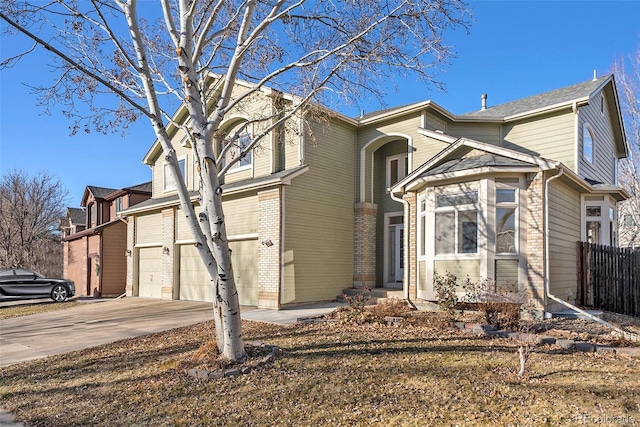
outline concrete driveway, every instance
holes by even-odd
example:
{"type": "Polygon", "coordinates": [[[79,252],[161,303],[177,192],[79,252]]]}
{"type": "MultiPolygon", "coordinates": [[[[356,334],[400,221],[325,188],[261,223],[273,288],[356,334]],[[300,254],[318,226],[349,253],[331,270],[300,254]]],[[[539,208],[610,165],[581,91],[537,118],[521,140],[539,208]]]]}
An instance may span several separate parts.
{"type": "Polygon", "coordinates": [[[125,298],[117,300],[96,300],[89,302],[82,302],[75,307],[33,315],[0,320],[0,367],[29,360],[78,350],[124,339],[139,336],[205,321],[212,319],[211,303],[183,301],[168,301],[137,298],[125,298]]]}
{"type": "MultiPolygon", "coordinates": [[[[198,323],[213,319],[211,303],[187,301],[173,301],[139,298],[124,298],[117,300],[93,300],[81,301],[76,307],[33,315],[0,320],[0,366],[6,366],[25,361],[88,348],[120,340],[198,323]]],[[[289,324],[297,322],[298,318],[321,315],[330,312],[339,304],[335,303],[325,303],[281,311],[261,309],[245,306],[241,307],[242,319],[282,324],[289,324]]]]}

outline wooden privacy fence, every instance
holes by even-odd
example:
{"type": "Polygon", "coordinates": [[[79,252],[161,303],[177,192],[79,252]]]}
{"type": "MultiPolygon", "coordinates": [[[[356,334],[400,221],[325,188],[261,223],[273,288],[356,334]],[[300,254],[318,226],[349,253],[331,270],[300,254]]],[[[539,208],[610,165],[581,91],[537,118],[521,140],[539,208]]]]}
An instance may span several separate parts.
{"type": "Polygon", "coordinates": [[[626,248],[620,248],[587,243],[583,242],[577,242],[578,258],[578,302],[585,307],[600,309],[633,316],[640,317],[640,251],[626,248]]]}

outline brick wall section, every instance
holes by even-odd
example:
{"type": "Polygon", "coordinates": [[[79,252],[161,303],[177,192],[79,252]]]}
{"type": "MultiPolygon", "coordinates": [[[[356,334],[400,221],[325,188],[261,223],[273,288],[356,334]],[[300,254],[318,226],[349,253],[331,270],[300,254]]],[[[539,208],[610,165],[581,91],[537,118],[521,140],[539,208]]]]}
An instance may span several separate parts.
{"type": "Polygon", "coordinates": [[[406,272],[408,268],[408,283],[403,283],[404,290],[408,286],[410,300],[415,301],[417,297],[417,213],[417,197],[416,193],[407,193],[402,198],[409,204],[408,211],[408,217],[405,211],[404,225],[405,241],[404,255],[405,259],[404,266],[406,272]]]}
{"type": "Polygon", "coordinates": [[[526,256],[527,276],[526,289],[533,301],[540,310],[544,309],[543,305],[545,300],[544,281],[544,209],[543,186],[543,172],[539,172],[529,184],[527,191],[526,222],[526,256]]]}
{"type": "Polygon", "coordinates": [[[162,283],[161,298],[164,299],[170,300],[174,299],[174,253],[175,229],[174,208],[170,208],[162,211],[163,232],[162,239],[163,254],[162,257],[162,283]],[[169,248],[169,253],[165,253],[165,248],[169,248]]]}
{"type": "Polygon", "coordinates": [[[258,193],[258,198],[260,214],[260,219],[258,231],[259,235],[258,278],[258,308],[280,309],[281,258],[281,217],[280,188],[276,189],[270,190],[258,193]],[[270,245],[264,244],[270,241],[270,245]]]}
{"type": "Polygon", "coordinates": [[[377,204],[362,202],[364,203],[356,203],[354,209],[354,227],[355,231],[354,242],[354,280],[353,284],[355,288],[361,288],[366,285],[373,289],[376,284],[376,224],[377,204]]]}
{"type": "Polygon", "coordinates": [[[126,275],[125,290],[126,296],[133,296],[134,270],[135,267],[134,262],[135,229],[135,216],[129,216],[127,219],[127,248],[128,254],[126,258],[127,271],[126,275]]]}

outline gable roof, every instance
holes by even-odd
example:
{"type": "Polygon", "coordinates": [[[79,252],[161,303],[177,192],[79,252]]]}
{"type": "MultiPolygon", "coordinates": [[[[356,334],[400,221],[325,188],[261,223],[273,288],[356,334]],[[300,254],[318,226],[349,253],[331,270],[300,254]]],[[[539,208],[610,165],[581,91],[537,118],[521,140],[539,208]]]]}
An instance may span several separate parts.
{"type": "Polygon", "coordinates": [[[152,181],[149,181],[144,183],[124,188],[122,189],[126,191],[141,192],[146,192],[151,193],[152,191],[152,181]]]}
{"type": "Polygon", "coordinates": [[[607,194],[614,197],[619,201],[624,200],[629,197],[628,193],[621,187],[591,183],[580,177],[560,162],[554,161],[489,144],[465,138],[460,138],[455,142],[433,157],[390,188],[391,193],[404,193],[408,191],[416,191],[426,183],[445,179],[469,177],[474,175],[497,172],[529,172],[551,170],[557,170],[559,176],[586,192],[594,194],[607,194]]]}
{"type": "Polygon", "coordinates": [[[500,118],[504,119],[513,116],[517,116],[555,106],[570,105],[574,102],[586,102],[591,96],[612,79],[611,75],[604,77],[554,90],[531,96],[484,109],[460,115],[461,118],[500,118]]]}
{"type": "Polygon", "coordinates": [[[94,198],[103,198],[107,196],[111,193],[115,191],[117,191],[117,189],[113,189],[104,187],[91,186],[87,186],[87,189],[93,194],[94,198]]]}
{"type": "Polygon", "coordinates": [[[524,173],[528,170],[546,170],[556,168],[558,163],[543,158],[466,138],[459,138],[456,142],[450,145],[402,179],[391,188],[391,193],[398,193],[406,191],[427,181],[449,178],[460,175],[467,175],[471,173],[488,172],[498,169],[516,168],[524,173]]]}
{"type": "Polygon", "coordinates": [[[67,207],[67,216],[70,220],[71,224],[80,225],[84,225],[86,221],[85,209],[83,208],[67,207]]]}
{"type": "Polygon", "coordinates": [[[508,157],[503,155],[485,152],[479,154],[475,153],[458,159],[452,159],[438,165],[433,168],[426,171],[422,176],[433,176],[443,174],[448,174],[473,169],[493,167],[529,167],[532,163],[508,157]]]}

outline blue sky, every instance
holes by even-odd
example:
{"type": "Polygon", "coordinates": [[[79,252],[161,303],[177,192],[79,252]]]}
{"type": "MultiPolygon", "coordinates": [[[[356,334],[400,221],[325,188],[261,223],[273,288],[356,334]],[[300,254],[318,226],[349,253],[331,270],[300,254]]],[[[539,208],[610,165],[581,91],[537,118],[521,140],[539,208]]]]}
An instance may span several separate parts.
{"type": "MultiPolygon", "coordinates": [[[[384,107],[371,100],[341,112],[356,117],[361,108],[368,112],[384,108],[430,99],[457,115],[480,108],[480,94],[487,93],[489,106],[592,79],[594,70],[600,75],[608,74],[615,60],[637,54],[640,43],[640,1],[514,1],[469,1],[474,21],[468,35],[463,31],[451,32],[445,42],[454,46],[456,56],[438,75],[438,79],[446,84],[446,92],[419,85],[414,81],[395,81],[397,88],[389,87],[384,107]]],[[[118,133],[105,136],[94,133],[69,136],[70,123],[60,114],[45,116],[35,97],[23,83],[34,84],[47,82],[51,78],[45,65],[46,58],[41,51],[13,69],[0,71],[0,175],[17,167],[33,174],[43,169],[60,179],[69,191],[69,206],[79,206],[86,185],[120,188],[151,180],[151,170],[140,161],[154,140],[150,124],[142,119],[133,125],[124,138],[118,133]]],[[[8,44],[17,41],[2,39],[0,43],[0,58],[5,59],[8,44]]]]}

